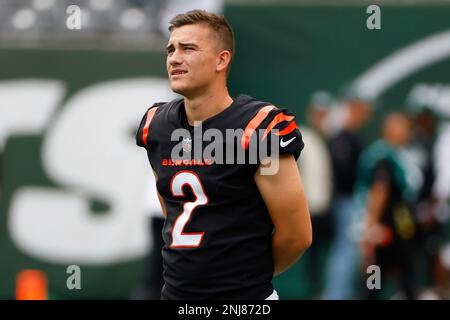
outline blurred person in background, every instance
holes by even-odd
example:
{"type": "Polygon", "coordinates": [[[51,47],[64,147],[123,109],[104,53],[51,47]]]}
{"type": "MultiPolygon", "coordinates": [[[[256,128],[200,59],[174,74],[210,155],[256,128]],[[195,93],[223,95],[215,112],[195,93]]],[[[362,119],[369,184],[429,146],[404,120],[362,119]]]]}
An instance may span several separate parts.
{"type": "Polygon", "coordinates": [[[341,128],[329,138],[329,146],[332,162],[334,191],[331,212],[332,232],[333,236],[327,263],[325,279],[324,299],[349,299],[354,297],[354,283],[355,265],[357,265],[357,247],[349,232],[353,216],[352,198],[356,175],[357,162],[364,146],[359,131],[369,119],[372,113],[372,107],[370,103],[359,97],[350,97],[341,103],[345,115],[341,128]]]}
{"type": "MultiPolygon", "coordinates": [[[[441,110],[446,110],[440,114],[444,120],[440,123],[437,130],[438,134],[433,149],[433,163],[436,175],[432,188],[432,195],[429,202],[429,207],[434,219],[439,225],[439,230],[444,228],[448,231],[450,212],[449,202],[450,200],[450,115],[450,106],[447,99],[447,104],[443,109],[441,105],[441,110]]],[[[436,289],[441,298],[450,299],[449,266],[448,262],[446,264],[446,271],[443,270],[443,254],[449,255],[448,250],[440,252],[440,258],[436,258],[434,266],[436,289]]],[[[439,247],[441,250],[444,241],[448,241],[448,236],[444,238],[443,232],[439,232],[439,247]]],[[[448,242],[445,244],[448,249],[448,242]]],[[[444,260],[448,260],[448,256],[444,260]]]]}
{"type": "Polygon", "coordinates": [[[3,188],[3,171],[2,156],[3,156],[1,152],[0,153],[0,199],[2,198],[3,188]]]}
{"type": "Polygon", "coordinates": [[[333,103],[333,99],[332,95],[328,92],[324,90],[320,90],[313,93],[311,97],[309,105],[307,108],[307,114],[308,122],[310,125],[320,136],[325,137],[327,136],[326,121],[328,115],[331,107],[333,103]]]}
{"type": "MultiPolygon", "coordinates": [[[[409,206],[414,200],[417,193],[417,188],[422,185],[420,174],[411,163],[409,157],[404,153],[405,147],[411,139],[411,122],[406,116],[400,113],[391,113],[385,117],[382,127],[382,138],[376,141],[363,151],[358,163],[357,194],[365,205],[365,214],[363,218],[363,227],[360,242],[360,248],[362,256],[362,272],[366,278],[366,268],[371,265],[377,265],[381,272],[381,283],[385,283],[386,276],[390,274],[396,275],[398,282],[398,287],[406,299],[415,299],[412,253],[412,241],[415,234],[415,223],[409,206]]],[[[371,299],[381,298],[385,287],[381,285],[381,290],[366,288],[366,279],[364,279],[364,290],[366,298],[371,299]]]]}
{"type": "Polygon", "coordinates": [[[446,110],[446,113],[440,112],[441,116],[444,120],[439,124],[437,138],[433,150],[433,156],[434,166],[436,173],[436,178],[433,185],[432,190],[434,202],[434,207],[437,218],[443,221],[448,221],[450,213],[449,205],[450,197],[450,121],[450,104],[446,104],[444,109],[441,105],[442,109],[446,110]]]}
{"type": "Polygon", "coordinates": [[[418,239],[420,247],[426,258],[427,265],[426,268],[427,275],[426,282],[428,289],[423,292],[421,296],[427,298],[448,299],[448,284],[449,276],[442,260],[441,253],[445,240],[445,235],[444,224],[446,220],[445,214],[438,212],[443,209],[438,205],[439,202],[433,191],[436,179],[434,149],[437,132],[438,117],[429,107],[424,107],[419,111],[414,113],[413,120],[413,136],[411,145],[415,153],[418,164],[422,171],[424,181],[419,193],[415,210],[415,214],[418,225],[418,239]]]}
{"type": "Polygon", "coordinates": [[[314,143],[314,148],[323,148],[322,153],[317,153],[311,152],[302,159],[302,166],[308,171],[308,175],[305,175],[305,184],[311,193],[308,194],[313,232],[313,242],[305,260],[305,264],[307,268],[309,282],[312,287],[313,296],[322,294],[324,278],[323,280],[324,265],[322,252],[327,252],[331,236],[331,226],[329,208],[332,190],[332,186],[326,188],[317,183],[317,178],[322,179],[331,184],[331,166],[331,160],[329,156],[327,132],[325,125],[329,110],[333,103],[333,97],[328,91],[320,90],[313,93],[307,108],[307,117],[309,126],[316,134],[311,134],[306,131],[302,132],[304,140],[310,145],[314,143]],[[313,181],[308,181],[308,176],[314,177],[313,181]],[[316,194],[312,194],[319,185],[316,194]],[[312,157],[320,157],[320,160],[312,157]]]}
{"type": "Polygon", "coordinates": [[[442,103],[440,115],[443,120],[439,123],[437,131],[437,137],[433,149],[433,162],[436,175],[432,188],[431,208],[437,221],[443,225],[448,226],[450,214],[450,209],[449,205],[450,197],[450,122],[450,106],[447,99],[447,104],[442,103]],[[445,109],[445,113],[441,111],[445,109]]]}

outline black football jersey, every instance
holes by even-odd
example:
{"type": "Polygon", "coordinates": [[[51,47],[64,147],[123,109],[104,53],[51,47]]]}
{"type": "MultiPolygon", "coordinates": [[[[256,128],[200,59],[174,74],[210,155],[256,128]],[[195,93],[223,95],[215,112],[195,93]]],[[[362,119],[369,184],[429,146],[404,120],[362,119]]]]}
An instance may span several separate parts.
{"type": "Polygon", "coordinates": [[[304,145],[301,134],[297,127],[294,115],[287,110],[277,108],[269,103],[259,101],[247,95],[239,95],[228,108],[192,127],[187,121],[183,99],[177,99],[167,103],[157,103],[147,110],[136,133],[137,144],[146,149],[151,166],[157,176],[157,189],[166,206],[167,214],[162,233],[165,244],[162,251],[164,268],[164,285],[161,295],[162,299],[265,299],[273,292],[272,282],[274,267],[272,251],[272,242],[273,225],[267,209],[254,180],[254,176],[265,155],[293,154],[297,159],[304,145]],[[265,152],[254,156],[256,150],[265,152]]]}

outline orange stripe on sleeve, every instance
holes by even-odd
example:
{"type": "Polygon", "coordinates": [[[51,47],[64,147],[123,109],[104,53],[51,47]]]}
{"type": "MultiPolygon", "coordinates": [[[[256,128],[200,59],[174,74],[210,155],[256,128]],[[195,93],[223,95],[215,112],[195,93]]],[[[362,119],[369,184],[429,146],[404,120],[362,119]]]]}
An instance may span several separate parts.
{"type": "Polygon", "coordinates": [[[292,121],[287,127],[280,131],[276,133],[279,136],[283,136],[288,134],[295,130],[297,128],[298,128],[296,123],[294,122],[296,121],[292,121]]]}
{"type": "Polygon", "coordinates": [[[149,127],[152,119],[155,113],[158,108],[156,106],[155,108],[151,108],[147,113],[147,116],[145,124],[143,130],[142,135],[143,143],[146,147],[147,145],[147,139],[149,131],[149,127]]]}
{"type": "Polygon", "coordinates": [[[270,130],[278,124],[284,121],[290,121],[295,118],[293,117],[295,116],[289,116],[282,113],[279,113],[278,115],[274,117],[274,119],[270,122],[265,131],[263,135],[262,139],[265,139],[270,130]]]}
{"type": "Polygon", "coordinates": [[[252,135],[256,129],[262,122],[267,116],[269,112],[275,108],[276,107],[272,105],[268,105],[260,109],[257,113],[250,121],[246,127],[243,134],[241,141],[241,145],[244,150],[248,149],[249,142],[252,135]]]}

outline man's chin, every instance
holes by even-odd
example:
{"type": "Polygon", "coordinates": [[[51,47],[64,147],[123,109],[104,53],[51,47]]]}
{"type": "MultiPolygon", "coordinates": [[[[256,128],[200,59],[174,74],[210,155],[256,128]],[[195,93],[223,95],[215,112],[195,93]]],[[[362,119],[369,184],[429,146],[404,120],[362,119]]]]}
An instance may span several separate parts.
{"type": "Polygon", "coordinates": [[[179,84],[171,82],[170,86],[172,90],[173,91],[177,93],[180,93],[178,92],[183,91],[183,86],[180,86],[179,84]]]}
{"type": "Polygon", "coordinates": [[[174,85],[172,85],[171,88],[172,91],[180,95],[185,96],[189,95],[189,90],[188,88],[174,85]]]}

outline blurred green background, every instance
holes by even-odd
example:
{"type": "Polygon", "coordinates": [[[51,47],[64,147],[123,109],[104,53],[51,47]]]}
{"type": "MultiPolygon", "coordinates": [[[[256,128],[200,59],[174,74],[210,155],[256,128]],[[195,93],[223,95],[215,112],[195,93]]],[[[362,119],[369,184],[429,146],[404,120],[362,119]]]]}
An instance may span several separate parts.
{"type": "MultiPolygon", "coordinates": [[[[130,170],[147,170],[145,156],[136,149],[124,163],[120,154],[133,149],[134,130],[147,106],[155,101],[170,96],[166,82],[164,40],[145,46],[76,45],[80,40],[76,39],[69,45],[15,45],[5,41],[0,48],[0,174],[0,299],[14,299],[15,278],[19,270],[32,268],[45,271],[48,277],[50,298],[67,299],[128,299],[148,269],[147,258],[153,256],[149,231],[145,190],[146,178],[129,175],[130,170]],[[68,290],[66,269],[69,264],[80,265],[82,272],[82,290],[68,290]],[[108,159],[112,161],[107,170],[95,178],[89,176],[77,178],[76,173],[85,169],[92,173],[96,165],[108,159]],[[121,191],[119,184],[125,184],[127,197],[115,198],[121,191]],[[30,87],[42,85],[46,93],[33,92],[30,87]],[[117,144],[114,139],[118,129],[124,141],[117,144]],[[85,146],[81,142],[91,134],[93,141],[85,146]],[[102,180],[112,188],[102,192],[102,180]],[[128,143],[129,149],[121,151],[120,147],[128,143]],[[49,205],[35,205],[40,199],[49,205]],[[152,90],[146,91],[145,87],[153,84],[152,90]],[[64,205],[64,196],[71,200],[64,205]],[[59,154],[63,163],[57,163],[59,154]]],[[[229,81],[229,87],[233,96],[246,93],[279,106],[288,108],[297,114],[300,125],[308,127],[306,109],[313,93],[323,89],[336,96],[371,68],[398,52],[430,37],[450,31],[450,5],[443,2],[422,2],[411,4],[386,2],[381,4],[381,30],[369,30],[366,26],[368,4],[356,2],[315,4],[283,2],[225,2],[224,14],[234,28],[236,39],[236,54],[229,81]]],[[[448,85],[450,81],[450,51],[446,55],[408,73],[377,93],[374,117],[363,131],[367,143],[376,138],[383,115],[392,110],[406,111],[405,101],[417,85],[448,85]]],[[[325,235],[319,246],[310,251],[289,271],[275,279],[274,283],[281,299],[319,299],[324,279],[311,277],[311,269],[321,275],[324,271],[330,238],[325,235]],[[313,254],[316,264],[311,267],[313,254]]],[[[418,255],[418,283],[422,261],[418,255]]]]}

